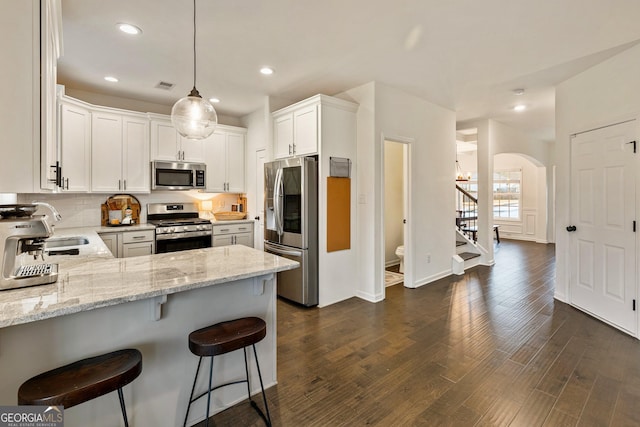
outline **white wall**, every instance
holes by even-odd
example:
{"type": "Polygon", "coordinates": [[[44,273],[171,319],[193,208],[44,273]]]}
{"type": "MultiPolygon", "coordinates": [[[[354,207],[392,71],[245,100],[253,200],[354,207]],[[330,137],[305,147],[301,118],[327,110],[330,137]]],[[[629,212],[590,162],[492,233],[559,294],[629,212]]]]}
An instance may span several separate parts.
{"type": "Polygon", "coordinates": [[[451,255],[455,253],[453,217],[455,213],[454,194],[452,190],[452,178],[455,167],[455,113],[419,98],[375,82],[348,91],[344,94],[360,104],[358,116],[358,198],[358,222],[360,234],[359,271],[359,297],[376,301],[384,298],[383,272],[384,268],[383,225],[384,207],[382,203],[384,187],[382,165],[382,149],[384,139],[399,140],[412,140],[410,151],[410,210],[407,215],[410,241],[405,241],[405,257],[410,251],[414,258],[411,267],[412,271],[405,272],[405,286],[414,287],[428,283],[451,273],[451,255]],[[413,279],[407,284],[407,278],[413,279]]]}
{"type": "MultiPolygon", "coordinates": [[[[569,236],[564,228],[571,224],[570,207],[570,135],[576,133],[634,118],[640,119],[640,79],[640,46],[635,46],[560,84],[556,91],[556,158],[557,162],[556,181],[556,284],[555,298],[568,302],[569,272],[569,236]]],[[[636,206],[636,211],[640,213],[640,206],[636,206]]]]}
{"type": "Polygon", "coordinates": [[[403,144],[390,141],[385,141],[384,178],[385,204],[384,208],[385,216],[385,266],[397,264],[399,260],[395,253],[397,247],[404,244],[403,225],[404,214],[403,207],[403,173],[403,144]]]}

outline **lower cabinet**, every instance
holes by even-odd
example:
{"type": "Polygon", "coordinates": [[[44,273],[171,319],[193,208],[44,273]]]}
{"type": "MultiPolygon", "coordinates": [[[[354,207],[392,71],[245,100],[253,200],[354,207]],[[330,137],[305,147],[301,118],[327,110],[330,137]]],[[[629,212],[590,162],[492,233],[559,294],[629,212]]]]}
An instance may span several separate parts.
{"type": "Polygon", "coordinates": [[[214,247],[238,244],[250,247],[254,247],[253,226],[253,222],[249,222],[245,223],[223,224],[213,224],[213,237],[212,246],[214,247]]]}
{"type": "Polygon", "coordinates": [[[116,258],[122,258],[146,255],[150,255],[154,253],[154,248],[155,230],[152,229],[148,230],[126,231],[111,233],[99,233],[105,244],[116,258]]]}

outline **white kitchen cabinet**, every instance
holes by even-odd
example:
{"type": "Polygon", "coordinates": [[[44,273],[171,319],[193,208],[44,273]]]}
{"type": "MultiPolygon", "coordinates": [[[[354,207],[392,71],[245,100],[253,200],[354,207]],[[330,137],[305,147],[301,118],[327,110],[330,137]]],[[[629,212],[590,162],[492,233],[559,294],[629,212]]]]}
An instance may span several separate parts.
{"type": "Polygon", "coordinates": [[[182,137],[175,129],[170,120],[163,116],[151,115],[151,160],[158,160],[179,161],[196,162],[205,162],[205,157],[204,144],[203,140],[192,140],[182,137]]]}
{"type": "Polygon", "coordinates": [[[91,136],[91,114],[89,110],[78,103],[67,101],[62,101],[59,106],[59,133],[61,180],[61,190],[71,192],[87,192],[90,188],[90,170],[91,158],[90,154],[91,136]]]}
{"type": "Polygon", "coordinates": [[[212,246],[214,247],[238,244],[250,247],[254,247],[253,228],[253,222],[242,222],[244,223],[225,224],[213,223],[213,240],[212,246]]]}
{"type": "Polygon", "coordinates": [[[100,233],[99,235],[103,241],[114,257],[119,258],[119,240],[120,233],[100,233]]]}
{"type": "Polygon", "coordinates": [[[276,159],[294,156],[300,156],[318,154],[318,130],[320,98],[305,101],[278,111],[273,114],[274,126],[274,155],[276,159]]]}
{"type": "Polygon", "coordinates": [[[120,191],[133,192],[150,192],[150,185],[148,120],[143,116],[136,116],[114,112],[94,111],[92,115],[91,150],[92,154],[91,171],[92,176],[91,189],[95,192],[116,192],[120,191]]]}
{"type": "MultiPolygon", "coordinates": [[[[2,156],[0,156],[0,192],[31,193],[40,190],[40,159],[41,137],[55,137],[55,123],[45,122],[51,126],[47,129],[41,129],[41,120],[53,120],[55,116],[55,90],[48,92],[52,85],[40,88],[42,82],[50,83],[53,69],[46,70],[41,76],[41,55],[56,55],[47,48],[53,44],[41,44],[41,38],[53,34],[40,30],[41,9],[40,0],[0,1],[0,50],[4,59],[0,71],[0,80],[3,84],[0,94],[0,130],[2,137],[2,156]],[[41,103],[49,106],[41,111],[41,103]],[[52,96],[54,104],[50,103],[52,96]]],[[[44,22],[48,22],[50,9],[43,8],[42,17],[44,22]]],[[[50,0],[51,6],[59,7],[59,1],[50,0]]]]}
{"type": "Polygon", "coordinates": [[[214,192],[221,193],[225,192],[238,193],[245,193],[245,145],[246,129],[229,126],[219,125],[211,136],[204,140],[205,146],[205,158],[207,166],[207,192],[214,192]]]}
{"type": "Polygon", "coordinates": [[[62,50],[62,41],[60,35],[62,28],[61,6],[59,0],[42,0],[40,14],[41,35],[40,40],[41,47],[40,58],[40,114],[40,189],[51,191],[56,189],[59,184],[57,174],[60,160],[57,133],[57,91],[56,87],[57,79],[57,62],[62,50]]]}
{"type": "Polygon", "coordinates": [[[154,253],[154,248],[155,230],[152,229],[148,230],[135,230],[110,233],[99,233],[105,244],[116,258],[123,258],[146,255],[150,255],[154,253]]]}

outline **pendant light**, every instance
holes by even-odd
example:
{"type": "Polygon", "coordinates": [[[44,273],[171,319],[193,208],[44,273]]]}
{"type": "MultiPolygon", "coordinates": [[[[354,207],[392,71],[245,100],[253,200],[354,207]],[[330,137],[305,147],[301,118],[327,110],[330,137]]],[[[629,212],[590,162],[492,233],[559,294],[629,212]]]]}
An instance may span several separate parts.
{"type": "Polygon", "coordinates": [[[206,138],[212,134],[217,124],[217,114],[212,104],[206,99],[201,97],[196,87],[196,0],[194,0],[193,11],[193,26],[194,30],[193,41],[193,76],[194,83],[191,92],[185,97],[177,101],[174,105],[171,112],[171,120],[176,130],[185,138],[198,140],[206,138]]]}

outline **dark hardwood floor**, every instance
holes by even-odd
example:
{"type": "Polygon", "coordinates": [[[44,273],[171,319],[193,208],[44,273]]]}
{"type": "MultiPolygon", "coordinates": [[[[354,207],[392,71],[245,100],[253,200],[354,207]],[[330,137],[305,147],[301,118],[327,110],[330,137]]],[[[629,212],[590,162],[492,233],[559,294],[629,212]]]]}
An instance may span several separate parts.
{"type": "MultiPolygon", "coordinates": [[[[387,288],[386,301],[374,304],[355,298],[321,309],[305,309],[278,301],[278,385],[266,391],[274,426],[440,426],[636,426],[640,425],[640,342],[554,299],[554,246],[504,240],[497,248],[495,267],[475,267],[462,276],[452,276],[417,289],[394,286],[387,288]]],[[[247,403],[242,403],[213,417],[216,426],[260,426],[264,425],[247,403]]]]}

